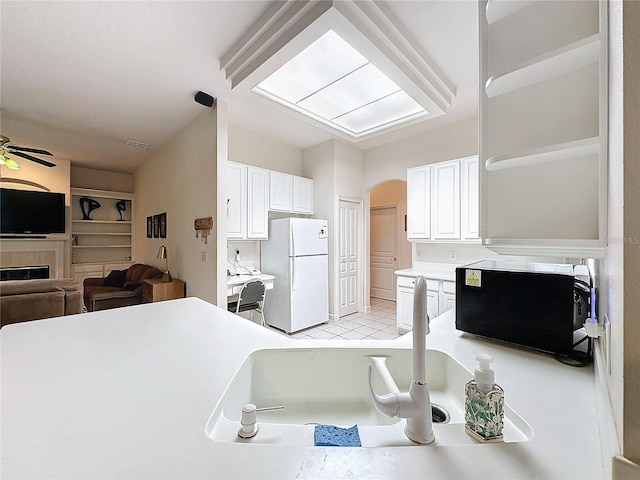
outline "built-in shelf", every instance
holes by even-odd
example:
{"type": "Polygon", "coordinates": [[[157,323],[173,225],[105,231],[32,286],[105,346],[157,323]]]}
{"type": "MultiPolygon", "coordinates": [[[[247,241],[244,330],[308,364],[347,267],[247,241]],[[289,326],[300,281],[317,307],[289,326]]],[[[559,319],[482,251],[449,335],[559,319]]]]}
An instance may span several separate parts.
{"type": "Polygon", "coordinates": [[[131,245],[73,245],[72,247],[75,249],[88,249],[107,248],[131,248],[131,245]]]}
{"type": "Polygon", "coordinates": [[[76,232],[78,233],[74,233],[74,235],[79,236],[129,236],[133,235],[129,232],[125,233],[120,233],[112,232],[108,233],[86,232],[76,232]]]}
{"type": "Polygon", "coordinates": [[[598,62],[600,50],[600,34],[596,34],[528,60],[520,64],[512,70],[491,76],[487,81],[485,87],[486,95],[490,98],[567,73],[598,62]]]}
{"type": "Polygon", "coordinates": [[[106,276],[112,267],[122,269],[131,264],[132,236],[133,238],[132,205],[134,194],[130,193],[79,188],[72,188],[72,243],[76,243],[72,248],[72,277],[79,282],[88,276],[106,276]],[[90,213],[91,219],[83,219],[85,213],[81,207],[79,200],[83,197],[87,197],[97,201],[102,205],[90,213]],[[121,212],[118,208],[118,204],[121,200],[125,200],[126,211],[121,212]]]}
{"type": "Polygon", "coordinates": [[[81,223],[92,224],[90,223],[99,224],[130,224],[133,222],[124,220],[123,221],[115,220],[72,220],[73,223],[81,223]]]}
{"type": "Polygon", "coordinates": [[[592,137],[590,138],[532,149],[515,154],[501,155],[492,157],[485,161],[485,166],[488,171],[492,171],[509,168],[554,161],[560,161],[583,156],[591,155],[599,153],[600,144],[599,137],[592,137]]]}
{"type": "Polygon", "coordinates": [[[77,188],[73,187],[71,193],[75,196],[80,196],[93,197],[106,198],[120,200],[126,200],[133,201],[135,196],[133,193],[119,192],[107,191],[91,189],[77,188]]]}
{"type": "Polygon", "coordinates": [[[526,7],[534,3],[534,0],[520,0],[516,1],[512,0],[488,0],[485,9],[488,24],[492,24],[526,7]]]}

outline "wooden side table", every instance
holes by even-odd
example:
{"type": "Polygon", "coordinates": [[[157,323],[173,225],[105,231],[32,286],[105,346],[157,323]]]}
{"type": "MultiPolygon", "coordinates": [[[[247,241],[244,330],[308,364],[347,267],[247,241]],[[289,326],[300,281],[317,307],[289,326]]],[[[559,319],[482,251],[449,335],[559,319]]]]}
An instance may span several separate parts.
{"type": "Polygon", "coordinates": [[[143,303],[149,303],[162,301],[181,298],[185,298],[185,284],[182,280],[174,279],[170,282],[163,283],[161,278],[143,279],[142,290],[143,303]]]}

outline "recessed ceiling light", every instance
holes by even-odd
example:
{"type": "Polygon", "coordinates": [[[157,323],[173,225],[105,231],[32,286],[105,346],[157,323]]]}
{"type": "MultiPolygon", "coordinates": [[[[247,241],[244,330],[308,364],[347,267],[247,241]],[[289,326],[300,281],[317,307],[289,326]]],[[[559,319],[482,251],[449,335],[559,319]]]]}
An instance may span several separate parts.
{"type": "Polygon", "coordinates": [[[354,137],[361,136],[411,120],[430,113],[335,32],[330,30],[257,85],[253,91],[333,127],[354,137]]]}
{"type": "Polygon", "coordinates": [[[125,144],[128,146],[140,149],[147,149],[149,145],[142,142],[135,141],[131,140],[130,140],[125,144]]]}

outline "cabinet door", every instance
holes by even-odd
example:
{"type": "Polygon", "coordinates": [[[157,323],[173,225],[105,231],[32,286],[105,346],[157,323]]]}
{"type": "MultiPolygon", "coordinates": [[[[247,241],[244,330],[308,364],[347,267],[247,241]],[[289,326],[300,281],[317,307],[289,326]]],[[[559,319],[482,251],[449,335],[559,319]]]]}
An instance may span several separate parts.
{"type": "Polygon", "coordinates": [[[478,166],[478,156],[465,158],[461,160],[461,235],[463,239],[479,239],[479,189],[478,166]]]}
{"type": "Polygon", "coordinates": [[[308,178],[293,176],[293,207],[292,209],[294,213],[311,214],[313,213],[313,180],[308,178]]]}
{"type": "Polygon", "coordinates": [[[407,239],[429,239],[431,232],[431,217],[430,213],[431,203],[430,197],[431,183],[430,177],[431,171],[429,166],[421,166],[423,167],[412,168],[407,170],[407,239]]]}
{"type": "Polygon", "coordinates": [[[247,191],[247,166],[229,162],[227,168],[227,237],[235,239],[246,239],[246,224],[247,226],[246,213],[247,209],[246,205],[247,191]]]}
{"type": "Polygon", "coordinates": [[[439,292],[437,291],[427,290],[427,313],[430,319],[437,317],[440,313],[439,296],[439,292]]]}
{"type": "Polygon", "coordinates": [[[439,308],[440,308],[439,315],[455,307],[455,282],[449,281],[441,281],[440,283],[441,287],[440,291],[439,308]]]}
{"type": "Polygon", "coordinates": [[[292,212],[292,207],[293,177],[292,175],[270,171],[269,208],[271,210],[277,211],[292,212]]]}
{"type": "Polygon", "coordinates": [[[397,327],[399,331],[404,332],[412,330],[413,320],[413,289],[405,287],[397,287],[397,295],[396,306],[397,310],[396,314],[397,318],[397,327]]]}
{"type": "Polygon", "coordinates": [[[268,215],[269,193],[268,185],[269,179],[269,171],[252,167],[247,167],[247,182],[248,186],[247,193],[247,238],[252,239],[268,239],[268,215]]]}
{"type": "Polygon", "coordinates": [[[452,161],[432,165],[431,195],[432,207],[432,239],[460,239],[460,161],[452,161]]]}

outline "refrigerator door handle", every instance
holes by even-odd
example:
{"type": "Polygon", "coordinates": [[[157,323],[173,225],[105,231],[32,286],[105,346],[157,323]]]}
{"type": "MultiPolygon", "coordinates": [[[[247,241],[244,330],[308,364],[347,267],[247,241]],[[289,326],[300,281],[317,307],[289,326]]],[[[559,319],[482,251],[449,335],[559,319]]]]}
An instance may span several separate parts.
{"type": "Polygon", "coordinates": [[[295,257],[291,256],[293,257],[290,257],[291,267],[291,290],[292,292],[295,291],[295,257]]]}
{"type": "Polygon", "coordinates": [[[295,237],[294,230],[291,226],[290,228],[290,256],[294,256],[296,255],[295,244],[295,237]]]}

